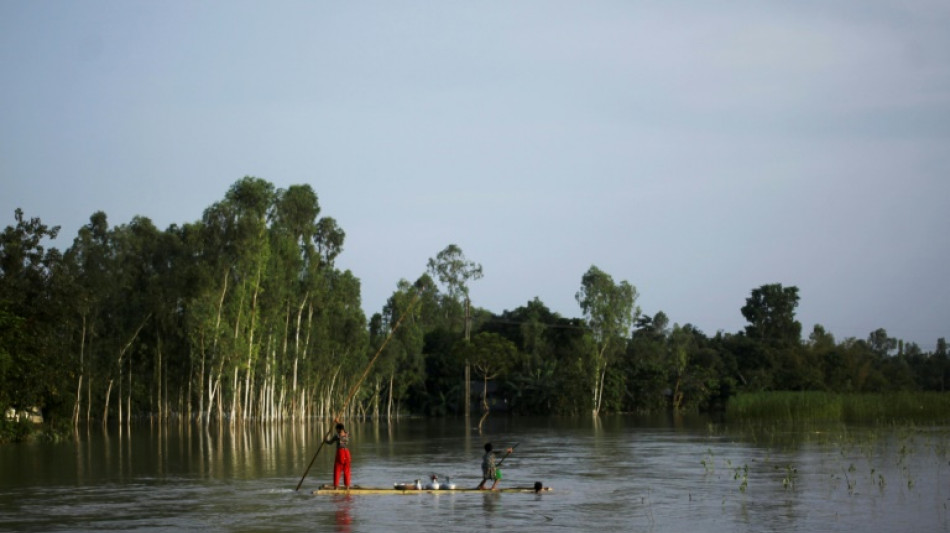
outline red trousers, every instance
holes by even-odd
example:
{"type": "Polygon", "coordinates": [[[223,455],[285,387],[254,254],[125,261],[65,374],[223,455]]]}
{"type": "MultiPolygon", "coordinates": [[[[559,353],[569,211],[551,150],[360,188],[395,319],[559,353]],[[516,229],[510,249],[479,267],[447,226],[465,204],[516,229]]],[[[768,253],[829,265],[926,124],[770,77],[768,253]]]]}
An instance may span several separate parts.
{"type": "Polygon", "coordinates": [[[334,470],[333,485],[338,487],[339,483],[338,483],[341,473],[343,474],[344,486],[350,486],[351,464],[351,457],[348,449],[338,449],[336,453],[334,465],[334,470]]]}

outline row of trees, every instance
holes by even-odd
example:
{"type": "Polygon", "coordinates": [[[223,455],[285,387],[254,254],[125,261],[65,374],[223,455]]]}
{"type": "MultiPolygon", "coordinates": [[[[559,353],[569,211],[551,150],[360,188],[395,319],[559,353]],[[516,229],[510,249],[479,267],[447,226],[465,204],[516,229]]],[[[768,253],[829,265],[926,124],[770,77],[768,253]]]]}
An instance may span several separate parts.
{"type": "Polygon", "coordinates": [[[581,318],[561,318],[536,298],[520,308],[497,315],[482,311],[476,315],[475,334],[467,345],[451,344],[451,334],[433,333],[427,336],[422,356],[441,365],[430,365],[417,394],[411,395],[413,411],[435,414],[457,412],[459,407],[451,402],[461,359],[473,361],[479,377],[497,380],[492,396],[496,406],[518,414],[625,412],[702,411],[722,409],[730,397],[739,391],[814,390],[848,393],[877,393],[899,391],[946,391],[950,383],[950,355],[944,338],[938,339],[935,352],[924,352],[918,345],[889,337],[883,328],[871,332],[867,339],[848,338],[839,342],[819,324],[802,340],[800,323],[794,318],[799,299],[798,288],[769,283],[753,290],[740,311],[749,323],[742,332],[707,335],[691,324],[672,324],[663,311],[644,315],[636,305],[637,290],[625,281],[617,282],[593,265],[582,277],[577,299],[585,315],[581,318]]]}
{"type": "Polygon", "coordinates": [[[0,404],[42,407],[48,416],[107,421],[111,415],[125,421],[138,414],[227,419],[297,417],[326,412],[353,369],[363,364],[368,340],[357,278],[333,267],[345,235],[332,218],[321,217],[316,194],[307,185],[278,190],[264,180],[244,177],[229,189],[224,199],[208,208],[200,221],[159,231],[148,218],[138,217],[124,225],[109,227],[105,213],[94,213],[65,253],[42,244],[59,232],[16,211],[16,225],[7,227],[0,238],[0,404]]]}
{"type": "Polygon", "coordinates": [[[835,391],[944,390],[950,377],[946,343],[941,338],[933,354],[892,338],[881,328],[864,340],[849,338],[840,342],[818,325],[804,341],[795,315],[797,288],[774,284],[755,288],[741,310],[749,324],[743,332],[706,335],[694,325],[671,324],[665,313],[645,314],[637,307],[637,288],[592,266],[582,277],[576,296],[583,317],[563,318],[536,299],[500,315],[471,305],[468,285],[482,277],[483,269],[451,244],[428,262],[426,271],[411,281],[401,280],[382,310],[367,320],[361,308],[359,278],[334,266],[346,236],[331,217],[321,217],[316,193],[307,184],[278,189],[262,179],[247,177],[236,182],[198,221],[160,231],[144,216],[111,228],[104,213],[95,213],[64,252],[45,246],[59,231],[19,212],[0,236],[0,406],[41,407],[47,417],[73,423],[130,419],[140,416],[230,421],[296,419],[337,413],[351,389],[358,392],[347,406],[351,414],[386,417],[402,412],[442,415],[468,412],[470,398],[477,398],[484,413],[496,408],[522,414],[715,409],[738,390],[831,390],[835,391]],[[362,381],[370,360],[377,361],[362,381]]]}

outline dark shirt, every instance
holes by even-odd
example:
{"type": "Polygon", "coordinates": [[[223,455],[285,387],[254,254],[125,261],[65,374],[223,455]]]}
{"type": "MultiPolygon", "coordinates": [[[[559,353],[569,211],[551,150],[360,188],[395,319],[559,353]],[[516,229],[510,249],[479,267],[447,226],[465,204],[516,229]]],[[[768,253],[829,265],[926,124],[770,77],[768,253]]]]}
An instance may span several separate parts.
{"type": "Polygon", "coordinates": [[[496,474],[496,457],[494,451],[490,452],[486,452],[483,456],[482,466],[483,478],[486,479],[494,479],[496,474]]]}
{"type": "Polygon", "coordinates": [[[338,449],[348,449],[349,441],[349,435],[347,434],[341,436],[339,433],[330,438],[325,443],[330,444],[336,443],[338,449]]]}

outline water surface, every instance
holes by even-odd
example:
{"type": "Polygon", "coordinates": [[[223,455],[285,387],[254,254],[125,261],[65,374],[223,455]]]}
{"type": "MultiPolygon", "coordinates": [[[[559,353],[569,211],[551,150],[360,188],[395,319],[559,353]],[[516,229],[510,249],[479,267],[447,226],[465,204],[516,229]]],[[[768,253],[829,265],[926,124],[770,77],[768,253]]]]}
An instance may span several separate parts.
{"type": "Polygon", "coordinates": [[[699,417],[679,419],[613,416],[592,418],[491,418],[482,436],[462,419],[410,419],[392,423],[352,423],[353,478],[358,485],[383,486],[425,478],[433,472],[462,486],[474,486],[479,482],[482,445],[490,439],[497,449],[518,443],[515,453],[504,462],[501,486],[530,485],[538,480],[555,489],[547,494],[421,494],[405,496],[314,496],[311,491],[331,479],[333,449],[324,447],[299,491],[294,490],[327,429],[323,424],[227,427],[190,425],[140,426],[124,431],[83,430],[74,442],[0,446],[0,530],[9,531],[450,531],[587,531],[609,527],[618,531],[789,531],[949,531],[950,469],[948,450],[950,428],[818,426],[777,429],[765,426],[734,428],[699,417]]]}

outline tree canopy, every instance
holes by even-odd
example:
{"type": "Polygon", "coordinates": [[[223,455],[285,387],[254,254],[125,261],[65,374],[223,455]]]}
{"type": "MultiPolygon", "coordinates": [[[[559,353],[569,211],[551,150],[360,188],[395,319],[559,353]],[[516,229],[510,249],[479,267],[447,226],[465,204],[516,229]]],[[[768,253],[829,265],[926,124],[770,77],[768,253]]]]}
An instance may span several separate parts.
{"type": "Polygon", "coordinates": [[[748,324],[742,332],[707,335],[695,325],[678,323],[658,309],[643,315],[637,305],[638,289],[593,265],[581,275],[576,297],[582,317],[560,317],[536,297],[518,308],[497,313],[470,305],[468,284],[484,276],[481,265],[466,258],[459,245],[450,244],[426,264],[425,271],[399,281],[384,307],[367,319],[362,308],[360,277],[334,264],[344,249],[345,233],[333,218],[322,216],[317,194],[308,184],[279,189],[261,178],[240,178],[195,221],[160,229],[143,215],[113,226],[104,212],[94,212],[63,251],[50,246],[60,231],[16,209],[14,223],[0,232],[0,408],[41,408],[49,421],[70,424],[178,417],[202,422],[301,419],[335,413],[412,300],[418,299],[347,409],[352,416],[396,416],[403,411],[437,416],[463,413],[469,397],[478,395],[483,409],[502,409],[518,414],[682,411],[720,409],[736,391],[787,390],[874,392],[897,390],[945,390],[950,382],[950,354],[942,337],[932,354],[877,327],[864,339],[841,339],[817,324],[804,340],[795,312],[799,302],[798,287],[772,283],[753,288],[740,309],[748,324]],[[466,362],[473,367],[478,391],[467,396],[466,362]]]}

